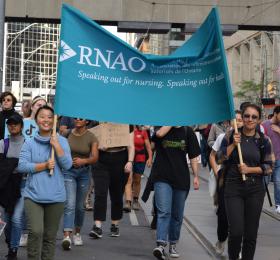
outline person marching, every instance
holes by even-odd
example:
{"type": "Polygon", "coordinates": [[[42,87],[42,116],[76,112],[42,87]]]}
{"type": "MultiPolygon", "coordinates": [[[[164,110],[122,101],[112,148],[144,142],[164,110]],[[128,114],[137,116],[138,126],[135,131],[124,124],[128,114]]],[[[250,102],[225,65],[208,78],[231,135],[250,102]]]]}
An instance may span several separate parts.
{"type": "Polygon", "coordinates": [[[85,198],[87,193],[90,180],[90,174],[91,172],[90,165],[98,161],[98,147],[97,140],[94,134],[87,130],[88,121],[80,118],[74,118],[74,128],[68,136],[68,141],[70,146],[73,163],[72,168],[64,172],[65,185],[66,189],[66,202],[64,210],[64,238],[62,242],[62,246],[64,250],[69,250],[71,247],[71,240],[70,235],[75,227],[75,230],[73,236],[74,245],[79,246],[84,245],[80,233],[80,231],[84,221],[84,216],[85,212],[84,205],[85,198]]]}
{"type": "Polygon", "coordinates": [[[42,97],[41,96],[38,96],[34,97],[34,98],[31,103],[30,112],[30,117],[25,119],[35,119],[35,116],[38,109],[43,106],[47,105],[47,101],[42,97]]]}
{"type": "Polygon", "coordinates": [[[273,176],[274,192],[274,196],[276,209],[276,213],[280,214],[280,106],[278,106],[274,108],[274,109],[272,118],[263,122],[262,125],[264,128],[265,134],[270,137],[273,147],[275,158],[276,159],[275,164],[274,170],[272,176],[273,176]]]}
{"type": "MultiPolygon", "coordinates": [[[[225,135],[231,133],[230,129],[225,133],[219,135],[212,147],[212,150],[210,154],[209,159],[210,165],[213,171],[217,181],[217,187],[216,191],[217,201],[217,209],[216,213],[217,217],[217,234],[218,240],[216,243],[216,252],[220,255],[224,253],[225,243],[226,245],[226,240],[228,236],[228,224],[225,206],[224,199],[224,181],[225,165],[220,164],[216,162],[216,157],[218,157],[222,141],[225,135]]],[[[236,116],[237,128],[239,129],[243,126],[243,122],[240,109],[235,111],[236,116]]]]}
{"type": "Polygon", "coordinates": [[[110,237],[120,237],[119,223],[123,215],[123,195],[126,183],[129,175],[132,171],[132,167],[134,156],[134,139],[133,128],[130,126],[129,142],[129,146],[123,146],[108,148],[99,147],[99,159],[95,166],[93,173],[93,176],[95,188],[94,211],[94,225],[89,234],[90,237],[97,239],[102,238],[103,233],[102,228],[102,222],[106,220],[107,200],[108,191],[109,191],[111,203],[111,220],[110,237]]]}
{"type": "Polygon", "coordinates": [[[146,164],[149,169],[152,165],[152,151],[151,146],[148,135],[146,130],[142,130],[139,126],[136,126],[134,130],[134,135],[135,155],[133,167],[132,192],[133,190],[133,202],[132,206],[134,210],[139,210],[140,207],[139,202],[139,196],[141,188],[141,176],[143,175],[145,168],[146,164]],[[146,156],[145,147],[148,155],[148,158],[146,158],[146,156]]]}
{"type": "MultiPolygon", "coordinates": [[[[27,103],[28,105],[29,103],[29,111],[27,106],[24,113],[23,112],[24,119],[24,124],[26,124],[26,122],[25,120],[34,120],[35,116],[36,113],[39,108],[47,104],[46,100],[43,97],[39,96],[35,96],[32,101],[27,103]],[[24,115],[25,113],[25,117],[24,115]]],[[[26,229],[26,224],[25,217],[24,215],[23,221],[24,221],[23,225],[22,234],[20,240],[20,247],[26,247],[28,242],[28,232],[26,229]]],[[[31,137],[34,136],[38,129],[37,128],[36,123],[34,126],[35,128],[30,131],[31,137]]],[[[22,103],[25,104],[26,104],[27,101],[26,101],[22,103]]]]}
{"type": "Polygon", "coordinates": [[[26,186],[24,192],[24,198],[25,212],[27,221],[27,225],[29,233],[28,235],[27,256],[28,260],[50,260],[54,259],[56,236],[58,230],[59,222],[64,210],[64,203],[66,199],[66,194],[62,169],[67,170],[71,168],[72,164],[72,160],[69,146],[67,140],[62,136],[52,135],[52,131],[54,122],[54,112],[52,108],[48,106],[43,106],[37,109],[35,116],[35,120],[38,126],[39,130],[35,137],[31,138],[25,142],[20,153],[18,171],[24,173],[28,174],[26,182],[26,186]],[[55,159],[50,159],[52,147],[55,152],[55,159]]]}
{"type": "Polygon", "coordinates": [[[25,180],[22,179],[22,175],[18,172],[17,168],[20,151],[24,142],[24,138],[22,134],[23,120],[21,116],[17,114],[15,114],[8,118],[7,123],[9,133],[9,137],[0,141],[0,167],[4,166],[4,169],[1,168],[1,180],[0,197],[1,205],[5,200],[5,221],[7,224],[5,230],[5,235],[9,250],[7,257],[8,260],[16,260],[23,224],[24,199],[21,195],[25,185],[25,180]],[[3,177],[4,172],[9,175],[7,179],[3,177]],[[8,182],[3,183],[4,179],[8,182]]]}
{"type": "Polygon", "coordinates": [[[155,196],[155,202],[157,210],[157,223],[156,240],[157,246],[153,251],[153,255],[158,259],[167,259],[165,248],[169,241],[169,249],[170,257],[179,257],[176,245],[179,239],[183,218],[185,203],[190,187],[190,175],[186,155],[188,154],[193,172],[194,176],[193,184],[195,189],[199,189],[198,166],[198,162],[197,158],[200,154],[200,147],[196,136],[191,127],[176,127],[165,126],[155,129],[153,140],[155,144],[156,157],[152,167],[155,196]]]}
{"type": "Polygon", "coordinates": [[[17,100],[16,98],[11,92],[7,91],[5,92],[3,92],[0,97],[0,101],[2,110],[0,113],[0,140],[4,138],[5,136],[5,132],[6,120],[11,116],[16,113],[17,115],[17,113],[15,110],[15,106],[17,102],[17,100]]]}
{"type": "Polygon", "coordinates": [[[242,112],[243,126],[239,133],[232,133],[229,138],[225,137],[222,142],[221,146],[221,150],[226,159],[227,169],[225,175],[224,198],[229,227],[228,251],[229,259],[234,260],[238,259],[240,251],[242,251],[242,260],[253,260],[256,246],[257,234],[259,225],[259,221],[263,204],[265,192],[264,181],[264,176],[272,173],[274,158],[270,139],[256,129],[261,117],[261,110],[257,105],[249,104],[243,108],[242,112]],[[240,143],[244,163],[240,165],[237,147],[240,143]],[[246,181],[242,180],[242,174],[246,176],[246,181]]]}
{"type": "Polygon", "coordinates": [[[22,113],[23,118],[30,118],[31,114],[31,100],[26,100],[22,102],[21,111],[21,115],[22,113]]]}
{"type": "Polygon", "coordinates": [[[141,177],[144,172],[146,164],[150,168],[152,164],[152,152],[151,145],[149,140],[148,135],[146,130],[142,130],[140,126],[134,126],[134,136],[135,156],[133,166],[133,171],[130,175],[127,183],[125,189],[125,197],[130,199],[126,199],[126,202],[124,208],[124,212],[131,212],[131,206],[135,210],[139,210],[140,208],[139,200],[139,196],[141,188],[141,177]],[[146,161],[146,154],[145,147],[148,155],[148,159],[146,161]],[[133,193],[133,202],[131,201],[131,196],[133,193]]]}

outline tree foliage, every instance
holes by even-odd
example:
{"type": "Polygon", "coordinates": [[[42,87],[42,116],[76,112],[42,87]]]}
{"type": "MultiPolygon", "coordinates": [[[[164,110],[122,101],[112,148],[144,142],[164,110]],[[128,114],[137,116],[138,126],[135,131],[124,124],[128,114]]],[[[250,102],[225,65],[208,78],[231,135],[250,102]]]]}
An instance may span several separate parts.
{"type": "Polygon", "coordinates": [[[242,81],[239,85],[239,89],[234,95],[235,97],[240,99],[243,102],[248,101],[253,103],[260,104],[261,100],[260,97],[261,85],[259,82],[258,84],[253,81],[242,81]]]}

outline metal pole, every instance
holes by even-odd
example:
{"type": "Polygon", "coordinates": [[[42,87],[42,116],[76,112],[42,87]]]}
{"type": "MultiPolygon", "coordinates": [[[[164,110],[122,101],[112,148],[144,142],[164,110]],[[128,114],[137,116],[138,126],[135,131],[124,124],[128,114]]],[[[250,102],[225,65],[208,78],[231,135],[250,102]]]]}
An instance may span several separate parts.
{"type": "Polygon", "coordinates": [[[41,96],[41,93],[43,81],[43,76],[41,72],[40,74],[40,78],[39,91],[39,96],[41,96]]]}
{"type": "Polygon", "coordinates": [[[47,98],[48,94],[47,96],[48,88],[48,80],[45,80],[45,99],[47,102],[47,98]]]}
{"type": "MultiPolygon", "coordinates": [[[[6,64],[7,48],[6,49],[7,41],[7,37],[8,27],[7,23],[5,23],[4,36],[4,40],[3,57],[3,67],[2,84],[2,92],[5,92],[6,88],[6,64]]],[[[1,89],[0,91],[1,93],[1,89]]]]}
{"type": "MultiPolygon", "coordinates": [[[[5,5],[6,1],[4,0],[0,0],[0,85],[2,88],[2,76],[5,71],[4,67],[3,66],[3,62],[4,44],[4,40],[5,32],[4,34],[5,28],[4,29],[5,21],[5,5]]],[[[0,91],[2,90],[0,87],[0,91]]]]}
{"type": "Polygon", "coordinates": [[[20,100],[22,103],[23,97],[23,91],[24,85],[23,87],[24,83],[23,84],[24,76],[24,43],[22,43],[21,46],[21,56],[20,71],[20,100]]]}

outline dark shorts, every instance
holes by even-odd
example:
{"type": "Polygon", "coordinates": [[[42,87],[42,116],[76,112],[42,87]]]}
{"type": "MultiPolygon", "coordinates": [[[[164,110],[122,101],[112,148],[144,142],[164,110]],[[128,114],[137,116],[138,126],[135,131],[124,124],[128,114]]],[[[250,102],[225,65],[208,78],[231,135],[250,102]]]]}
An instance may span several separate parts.
{"type": "Polygon", "coordinates": [[[133,169],[133,173],[142,174],[144,173],[146,163],[144,162],[134,162],[133,169]]]}

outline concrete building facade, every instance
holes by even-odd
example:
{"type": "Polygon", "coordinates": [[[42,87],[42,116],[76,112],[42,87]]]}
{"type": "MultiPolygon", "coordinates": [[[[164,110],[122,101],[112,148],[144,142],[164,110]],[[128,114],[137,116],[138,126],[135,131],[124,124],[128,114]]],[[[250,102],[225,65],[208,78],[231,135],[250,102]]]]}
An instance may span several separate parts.
{"type": "MultiPolygon", "coordinates": [[[[247,31],[239,31],[230,37],[225,38],[225,47],[227,56],[228,66],[233,92],[236,93],[239,89],[240,85],[245,81],[249,81],[261,85],[262,89],[260,93],[260,96],[265,98],[270,97],[276,98],[276,102],[279,101],[280,85],[279,87],[280,75],[280,32],[269,32],[247,31]]],[[[235,99],[236,106],[244,100],[239,100],[235,99]]]]}

